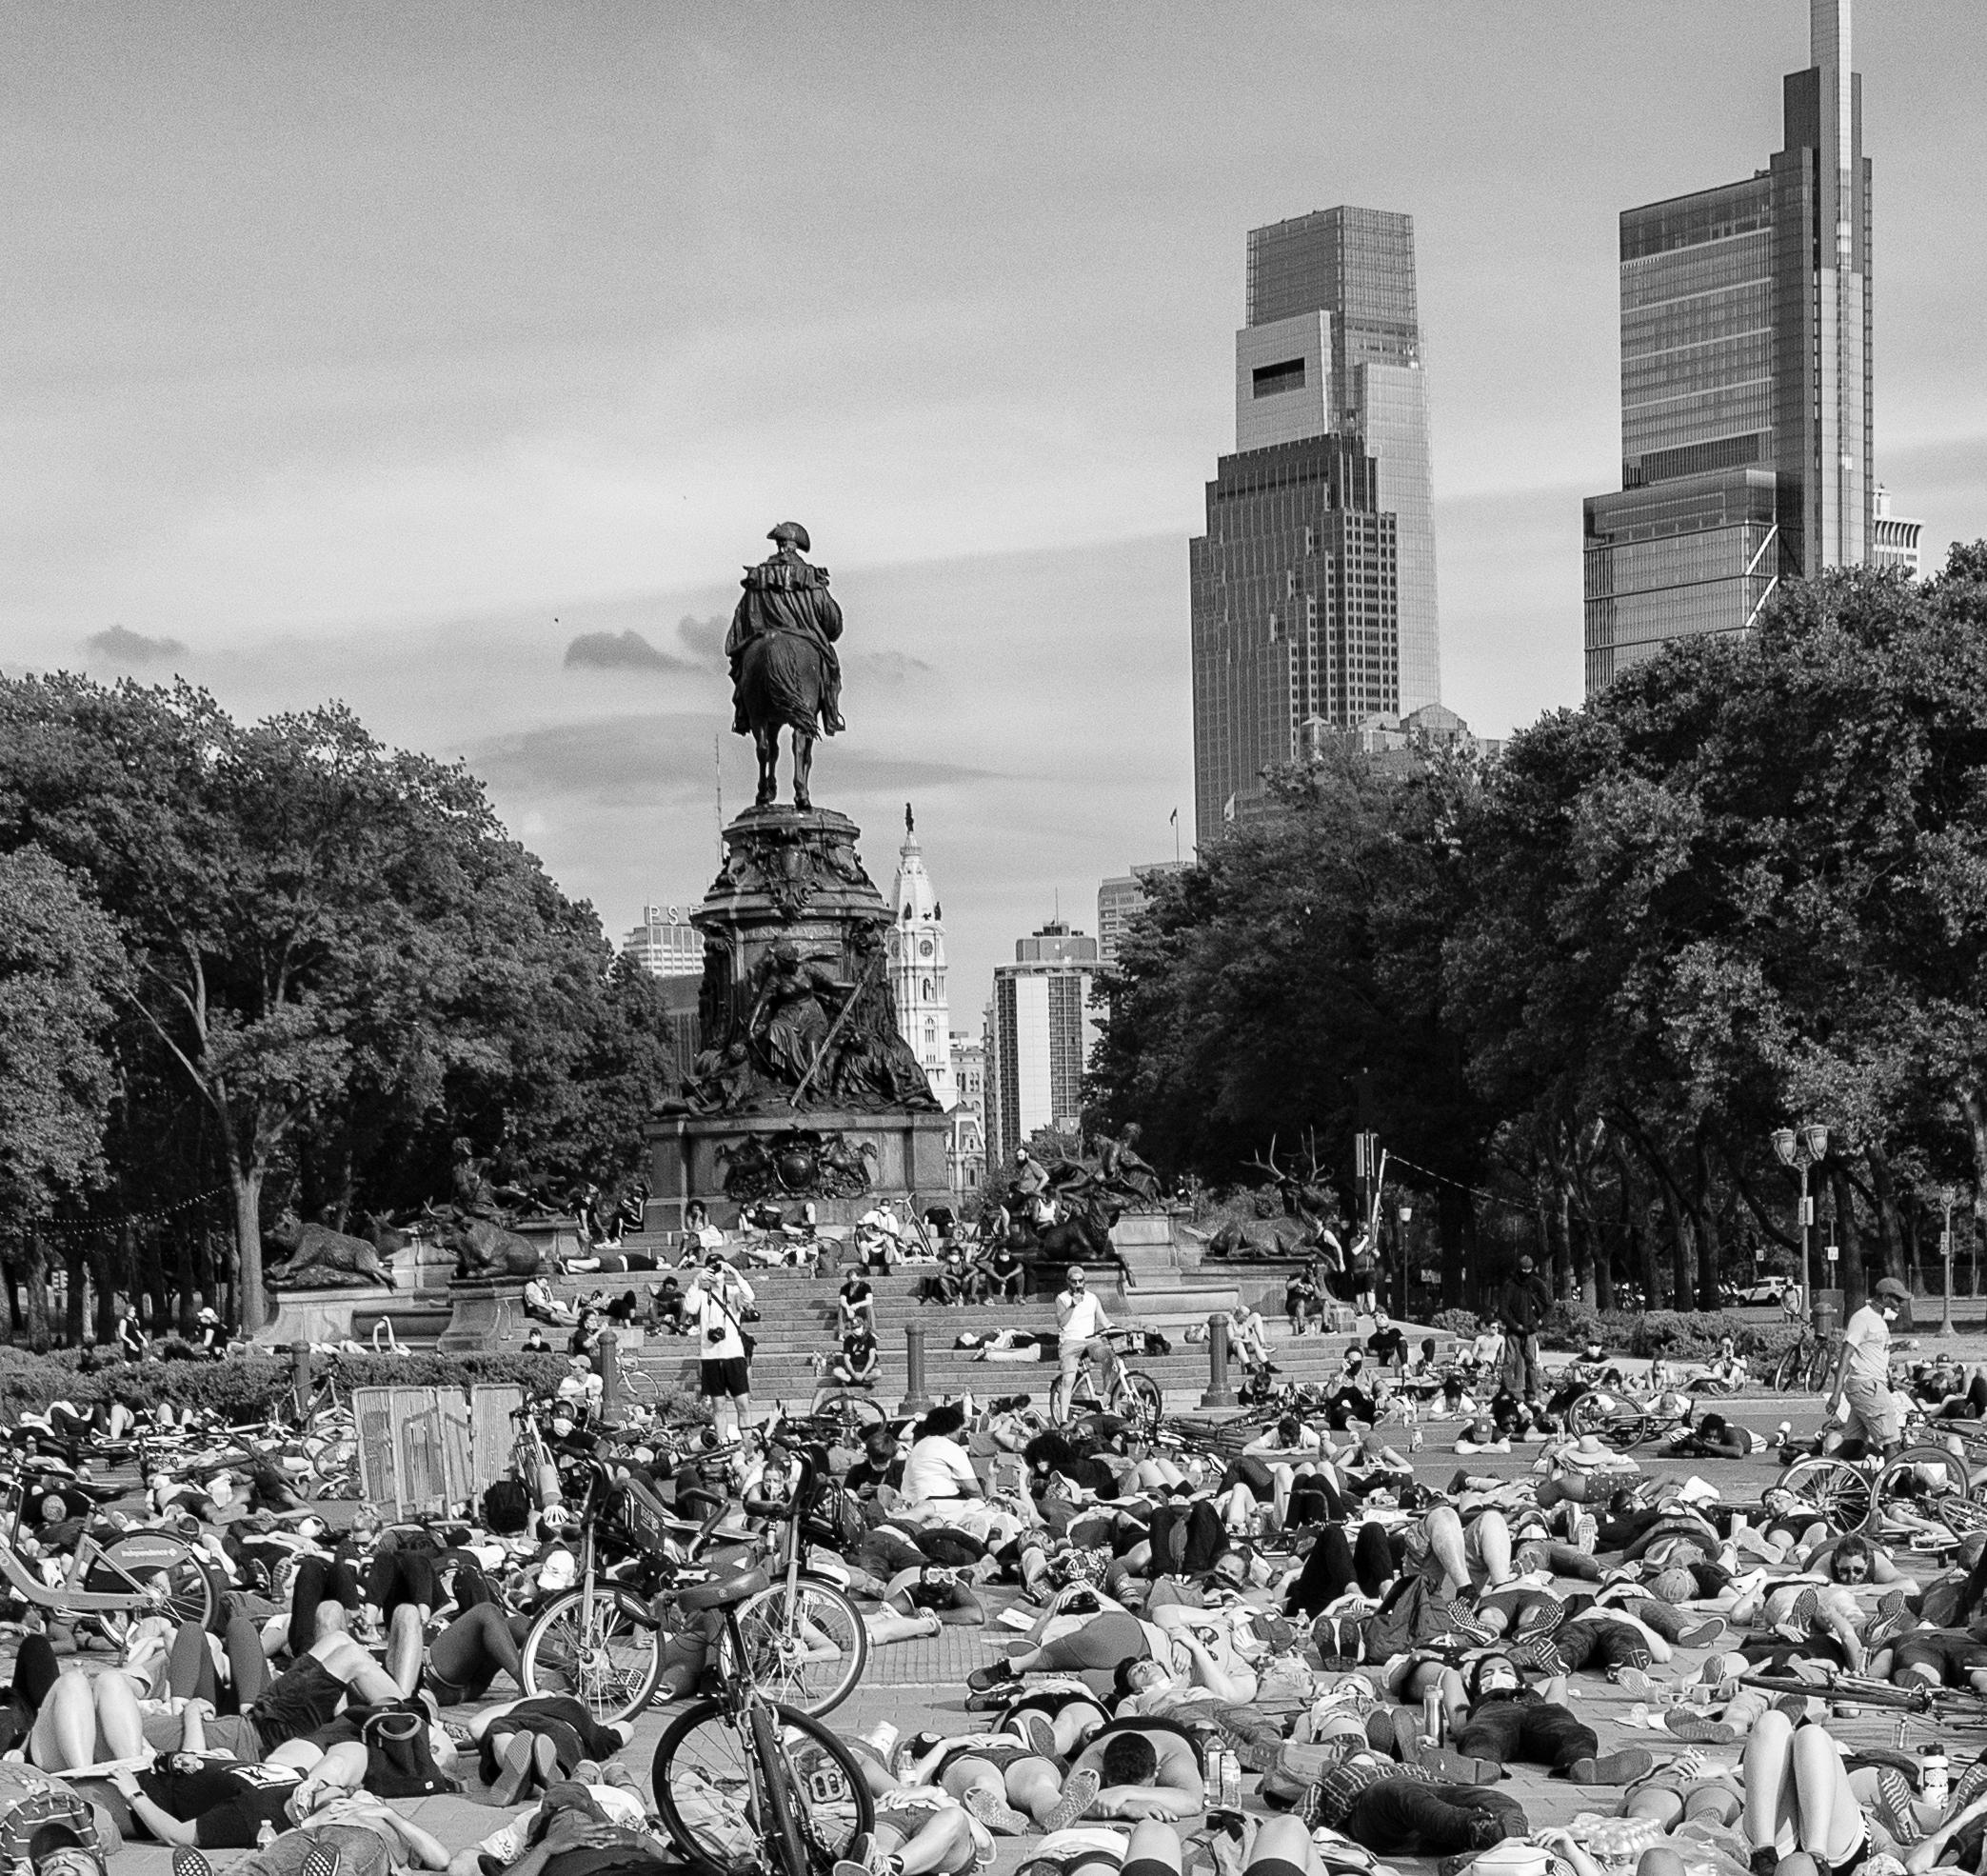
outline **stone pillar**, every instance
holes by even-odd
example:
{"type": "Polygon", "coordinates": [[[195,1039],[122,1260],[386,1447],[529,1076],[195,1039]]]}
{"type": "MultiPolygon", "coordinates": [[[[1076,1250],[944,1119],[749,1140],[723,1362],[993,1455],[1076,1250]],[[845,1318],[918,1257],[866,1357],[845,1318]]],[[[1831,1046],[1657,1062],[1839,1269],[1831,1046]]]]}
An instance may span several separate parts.
{"type": "Polygon", "coordinates": [[[1229,1344],[1229,1318],[1224,1314],[1215,1314],[1208,1317],[1209,1385],[1199,1405],[1203,1408],[1231,1407],[1239,1404],[1228,1378],[1229,1344]]]}
{"type": "Polygon", "coordinates": [[[297,1340],[290,1345],[293,1372],[293,1385],[298,1417],[301,1422],[308,1409],[313,1386],[309,1344],[297,1340]]]}
{"type": "Polygon", "coordinates": [[[607,1426],[619,1426],[623,1418],[622,1380],[619,1364],[619,1337],[616,1331],[610,1329],[602,1333],[599,1343],[599,1364],[604,1385],[602,1399],[602,1420],[607,1426]]]}
{"type": "Polygon", "coordinates": [[[929,1410],[932,1404],[926,1389],[924,1360],[924,1328],[921,1326],[912,1325],[905,1327],[906,1356],[906,1391],[900,1405],[900,1411],[907,1413],[922,1413],[929,1410]]]}

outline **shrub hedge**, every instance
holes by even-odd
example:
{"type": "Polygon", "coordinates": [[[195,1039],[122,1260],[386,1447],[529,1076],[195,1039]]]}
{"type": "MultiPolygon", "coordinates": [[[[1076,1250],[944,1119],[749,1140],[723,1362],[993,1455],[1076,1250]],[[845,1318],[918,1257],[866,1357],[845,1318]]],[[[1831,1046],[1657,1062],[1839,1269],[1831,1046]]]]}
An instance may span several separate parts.
{"type": "MultiPolygon", "coordinates": [[[[90,1348],[38,1354],[0,1344],[0,1409],[41,1408],[61,1398],[81,1406],[116,1400],[137,1410],[165,1402],[217,1411],[226,1417],[259,1417],[292,1391],[294,1370],[289,1355],[234,1354],[220,1362],[188,1359],[192,1350],[168,1343],[158,1350],[160,1358],[134,1365],[90,1348]]],[[[512,1383],[543,1392],[550,1391],[568,1369],[564,1355],[510,1353],[481,1355],[341,1356],[337,1365],[341,1384],[352,1387],[442,1387],[512,1383]]],[[[313,1371],[322,1376],[328,1363],[320,1358],[313,1371]]]]}
{"type": "Polygon", "coordinates": [[[1731,1337],[1740,1357],[1751,1359],[1775,1358],[1800,1336],[1798,1326],[1775,1322],[1765,1327],[1733,1311],[1687,1311],[1598,1312],[1578,1302],[1556,1302],[1541,1327],[1541,1340],[1551,1348],[1578,1350],[1591,1338],[1598,1339],[1609,1353],[1674,1361],[1708,1361],[1717,1355],[1721,1339],[1731,1337]]]}

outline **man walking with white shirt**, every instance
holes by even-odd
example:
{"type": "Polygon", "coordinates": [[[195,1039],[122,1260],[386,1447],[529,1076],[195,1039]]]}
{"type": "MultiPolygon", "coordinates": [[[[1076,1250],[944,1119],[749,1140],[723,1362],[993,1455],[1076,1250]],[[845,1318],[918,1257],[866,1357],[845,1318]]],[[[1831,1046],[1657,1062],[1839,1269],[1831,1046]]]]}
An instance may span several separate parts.
{"type": "Polygon", "coordinates": [[[1075,1378],[1087,1360],[1102,1362],[1108,1351],[1103,1333],[1112,1326],[1096,1295],[1088,1290],[1085,1272],[1081,1266],[1071,1266],[1067,1272],[1065,1287],[1056,1298],[1060,1372],[1057,1385],[1061,1418],[1068,1412],[1075,1378]]]}

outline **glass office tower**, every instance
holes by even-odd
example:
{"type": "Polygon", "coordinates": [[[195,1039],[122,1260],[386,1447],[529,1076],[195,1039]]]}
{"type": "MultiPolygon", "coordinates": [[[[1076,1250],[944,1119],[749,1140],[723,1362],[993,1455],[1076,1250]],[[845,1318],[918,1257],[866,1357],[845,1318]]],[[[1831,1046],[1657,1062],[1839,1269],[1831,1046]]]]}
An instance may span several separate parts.
{"type": "Polygon", "coordinates": [[[1320,429],[1360,435],[1379,465],[1379,507],[1396,517],[1399,553],[1400,709],[1404,713],[1440,700],[1440,659],[1428,392],[1418,314],[1413,220],[1403,213],[1342,206],[1252,230],[1248,239],[1247,320],[1250,328],[1269,328],[1304,315],[1324,314],[1329,343],[1320,429]]]}
{"type": "Polygon", "coordinates": [[[1584,502],[1585,683],[1590,695],[1676,637],[1745,629],[1778,582],[1868,558],[1874,485],[1871,439],[1870,164],[1861,154],[1860,81],[1850,70],[1850,0],[1811,0],[1811,68],[1783,81],[1784,149],[1751,179],[1624,211],[1619,221],[1622,489],[1584,502]]]}
{"type": "Polygon", "coordinates": [[[1321,725],[1349,730],[1373,714],[1402,714],[1438,700],[1440,670],[1426,389],[1416,311],[1412,219],[1406,215],[1342,207],[1250,231],[1246,324],[1236,338],[1237,453],[1222,458],[1206,492],[1206,534],[1191,542],[1197,834],[1202,841],[1262,806],[1263,769],[1298,760],[1321,725]]]}

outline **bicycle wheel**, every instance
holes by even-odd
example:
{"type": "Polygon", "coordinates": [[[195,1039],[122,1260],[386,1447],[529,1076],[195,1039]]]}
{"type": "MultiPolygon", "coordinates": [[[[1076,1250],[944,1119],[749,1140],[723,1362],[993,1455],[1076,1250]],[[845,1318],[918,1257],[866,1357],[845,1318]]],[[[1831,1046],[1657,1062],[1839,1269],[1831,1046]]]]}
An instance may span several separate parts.
{"type": "Polygon", "coordinates": [[[217,1607],[215,1587],[203,1554],[182,1540],[160,1531],[128,1533],[108,1544],[87,1572],[82,1587],[101,1593],[131,1592],[135,1601],[132,1610],[104,1612],[100,1619],[107,1635],[121,1646],[135,1616],[159,1613],[177,1625],[190,1622],[205,1630],[217,1607]]]}
{"type": "Polygon", "coordinates": [[[1835,1352],[1829,1345],[1822,1343],[1815,1346],[1810,1356],[1806,1377],[1806,1391],[1819,1394],[1827,1385],[1835,1366],[1835,1352]]]}
{"type": "Polygon", "coordinates": [[[1840,1535],[1859,1528],[1868,1521],[1873,1501],[1870,1477],[1854,1465],[1835,1458],[1813,1457],[1798,1461],[1782,1474],[1777,1485],[1790,1492],[1805,1511],[1840,1535]]]}
{"type": "Polygon", "coordinates": [[[580,1701],[599,1724],[617,1722],[639,1714],[652,1700],[663,1670],[662,1630],[635,1620],[613,1589],[596,1587],[590,1596],[583,1589],[570,1590],[548,1604],[531,1626],[522,1650],[524,1686],[527,1694],[567,1694],[580,1701]]]}
{"type": "Polygon", "coordinates": [[[656,1807],[673,1843],[700,1876],[757,1876],[765,1862],[761,1840],[774,1836],[776,1804],[763,1801],[766,1786],[776,1779],[806,1861],[799,1876],[828,1876],[836,1861],[847,1856],[857,1838],[875,1826],[874,1803],[856,1760],[826,1726],[788,1706],[769,1706],[764,1733],[756,1743],[744,1716],[733,1717],[720,1701],[705,1700],[686,1707],[666,1726],[654,1754],[651,1776],[656,1807]]]}
{"type": "Polygon", "coordinates": [[[621,1378],[625,1394],[631,1402],[644,1407],[654,1407],[662,1399],[662,1388],[656,1377],[646,1369],[638,1366],[630,1365],[623,1368],[621,1378]]]}
{"type": "Polygon", "coordinates": [[[1784,1351],[1773,1372],[1772,1385],[1777,1392],[1798,1392],[1800,1385],[1804,1380],[1809,1352],[1803,1341],[1798,1341],[1784,1351]]]}
{"type": "Polygon", "coordinates": [[[1647,1437],[1650,1418],[1632,1403],[1610,1394],[1591,1392],[1578,1398],[1567,1411],[1568,1429],[1578,1434],[1593,1434],[1617,1450],[1627,1451],[1647,1437]]]}
{"type": "MultiPolygon", "coordinates": [[[[790,1593],[785,1582],[776,1583],[738,1607],[738,1625],[745,1643],[746,1676],[767,1696],[815,1717],[825,1716],[841,1704],[859,1682],[868,1658],[869,1641],[861,1612],[844,1592],[828,1582],[802,1577],[790,1593]]],[[[728,1632],[720,1646],[718,1659],[723,1672],[735,1672],[728,1632]]]]}
{"type": "Polygon", "coordinates": [[[1911,1512],[1926,1517],[1938,1517],[1940,1505],[1946,1501],[1965,1502],[1971,1479],[1965,1460],[1937,1445],[1923,1443],[1905,1447],[1878,1470],[1871,1489],[1871,1525],[1877,1524],[1891,1511],[1911,1512]]]}
{"type": "Polygon", "coordinates": [[[1138,1370],[1124,1369],[1115,1409],[1141,1432],[1149,1435],[1159,1425],[1163,1413],[1162,1394],[1159,1385],[1146,1373],[1138,1370]]]}

